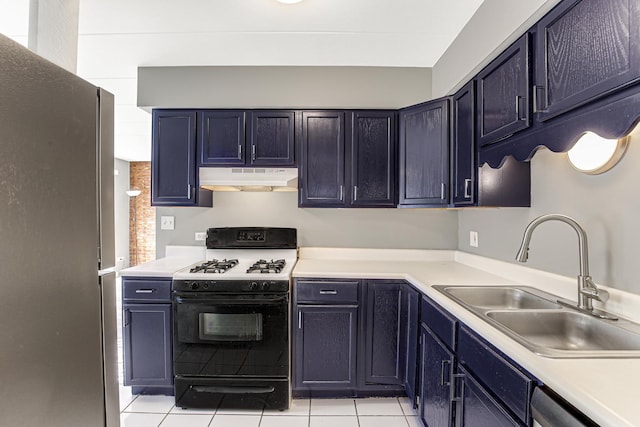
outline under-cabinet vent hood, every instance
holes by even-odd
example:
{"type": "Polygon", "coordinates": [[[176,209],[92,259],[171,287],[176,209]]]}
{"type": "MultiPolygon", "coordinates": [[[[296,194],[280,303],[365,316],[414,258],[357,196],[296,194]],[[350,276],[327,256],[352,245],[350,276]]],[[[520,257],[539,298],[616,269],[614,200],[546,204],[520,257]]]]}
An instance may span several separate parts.
{"type": "Polygon", "coordinates": [[[298,181],[298,170],[295,168],[220,168],[203,167],[199,168],[200,187],[214,191],[297,191],[298,181]]]}

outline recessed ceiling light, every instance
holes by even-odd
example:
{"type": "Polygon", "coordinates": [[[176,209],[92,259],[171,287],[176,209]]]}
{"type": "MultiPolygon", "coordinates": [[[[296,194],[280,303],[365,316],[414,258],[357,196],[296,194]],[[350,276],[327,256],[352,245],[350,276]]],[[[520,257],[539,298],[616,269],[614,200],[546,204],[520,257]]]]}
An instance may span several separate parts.
{"type": "Polygon", "coordinates": [[[293,4],[301,2],[303,0],[277,0],[278,2],[286,4],[293,4]]]}
{"type": "Polygon", "coordinates": [[[594,175],[605,172],[615,166],[625,153],[630,138],[628,136],[618,139],[606,139],[593,132],[585,132],[568,152],[569,163],[576,169],[581,172],[594,175]]]}

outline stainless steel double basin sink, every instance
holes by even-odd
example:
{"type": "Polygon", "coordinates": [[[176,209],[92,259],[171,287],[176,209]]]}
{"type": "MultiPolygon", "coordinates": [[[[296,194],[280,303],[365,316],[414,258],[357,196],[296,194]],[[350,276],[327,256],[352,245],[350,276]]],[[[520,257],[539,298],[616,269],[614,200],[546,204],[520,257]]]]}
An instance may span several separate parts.
{"type": "Polygon", "coordinates": [[[554,358],[640,358],[640,325],[624,319],[614,320],[605,320],[578,311],[557,302],[561,300],[567,302],[554,295],[526,286],[434,286],[434,288],[532,351],[542,356],[554,358]]]}

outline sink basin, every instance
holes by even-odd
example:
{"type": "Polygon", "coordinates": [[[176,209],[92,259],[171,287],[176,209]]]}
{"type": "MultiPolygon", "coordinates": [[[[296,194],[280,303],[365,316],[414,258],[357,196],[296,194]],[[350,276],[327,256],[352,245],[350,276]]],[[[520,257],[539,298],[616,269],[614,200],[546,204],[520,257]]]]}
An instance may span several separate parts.
{"type": "Polygon", "coordinates": [[[640,325],[625,319],[614,321],[601,319],[581,312],[571,307],[571,301],[560,299],[564,304],[557,304],[559,298],[552,294],[527,286],[440,286],[433,287],[528,349],[542,356],[556,358],[640,358],[640,325]]]}
{"type": "Polygon", "coordinates": [[[589,315],[568,310],[546,311],[527,310],[515,311],[488,311],[486,316],[518,336],[518,341],[523,341],[536,352],[543,355],[559,355],[559,352],[577,353],[582,352],[591,356],[613,357],[609,352],[619,352],[619,356],[624,356],[623,352],[637,352],[636,356],[640,354],[640,331],[633,331],[623,328],[631,323],[623,321],[621,328],[616,322],[602,320],[589,315]]]}
{"type": "Polygon", "coordinates": [[[442,290],[447,294],[471,306],[489,309],[560,309],[560,305],[520,288],[508,287],[446,287],[442,290]]]}

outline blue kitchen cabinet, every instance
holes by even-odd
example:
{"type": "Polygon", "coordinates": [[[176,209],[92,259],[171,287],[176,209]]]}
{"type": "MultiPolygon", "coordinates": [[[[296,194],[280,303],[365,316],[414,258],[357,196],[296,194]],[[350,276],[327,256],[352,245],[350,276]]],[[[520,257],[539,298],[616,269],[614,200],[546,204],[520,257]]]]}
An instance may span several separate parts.
{"type": "Polygon", "coordinates": [[[246,111],[224,110],[205,110],[198,113],[199,142],[198,140],[200,158],[199,159],[199,164],[205,166],[224,166],[245,165],[245,129],[246,111]]]}
{"type": "Polygon", "coordinates": [[[452,122],[451,145],[451,202],[455,207],[472,206],[476,203],[477,185],[477,169],[475,135],[475,81],[471,80],[452,97],[452,107],[451,118],[452,122]]]}
{"type": "Polygon", "coordinates": [[[196,112],[191,110],[154,110],[152,114],[152,143],[151,186],[151,204],[155,206],[211,206],[211,192],[198,189],[198,174],[196,164],[196,112]]]}
{"type": "Polygon", "coordinates": [[[529,92],[530,68],[529,51],[530,41],[529,34],[528,32],[495,59],[476,76],[477,88],[477,139],[480,146],[491,144],[506,138],[515,133],[529,127],[531,123],[530,116],[530,101],[529,92]]]}
{"type": "Polygon", "coordinates": [[[421,315],[422,324],[420,397],[419,414],[425,426],[449,426],[454,425],[458,427],[473,426],[531,426],[530,400],[537,381],[519,366],[460,322],[456,318],[433,301],[425,296],[422,300],[421,315]]]}
{"type": "Polygon", "coordinates": [[[376,111],[330,111],[302,112],[300,177],[299,186],[299,207],[395,207],[396,181],[395,153],[397,145],[395,111],[374,110],[376,111]]]}
{"type": "Polygon", "coordinates": [[[640,4],[635,0],[564,0],[536,24],[535,105],[538,120],[545,121],[638,81],[640,77],[640,4]]]}
{"type": "Polygon", "coordinates": [[[448,205],[449,165],[449,99],[440,99],[404,109],[400,112],[399,149],[399,206],[444,206],[448,205]]]}
{"type": "Polygon", "coordinates": [[[122,281],[123,297],[123,345],[124,367],[124,386],[132,386],[133,394],[173,394],[172,339],[172,309],[170,293],[171,287],[171,279],[160,278],[124,277],[122,281]]]}
{"type": "Polygon", "coordinates": [[[416,342],[411,347],[415,354],[412,359],[408,356],[408,331],[410,322],[418,324],[417,305],[418,293],[403,281],[384,280],[314,279],[296,279],[294,287],[293,310],[297,317],[297,323],[294,327],[293,350],[293,393],[295,397],[386,396],[399,396],[405,393],[407,364],[412,363],[415,378],[417,351],[417,331],[413,330],[416,342]],[[408,308],[410,298],[414,300],[411,313],[408,308]]]}
{"type": "Polygon", "coordinates": [[[353,113],[351,143],[351,155],[350,168],[351,172],[350,193],[350,207],[394,207],[396,191],[396,154],[397,146],[396,115],[395,111],[358,111],[353,113]]]}
{"type": "Polygon", "coordinates": [[[405,363],[404,386],[405,392],[410,401],[412,402],[414,407],[417,407],[418,385],[418,380],[420,376],[418,371],[419,367],[419,344],[421,331],[420,322],[420,306],[421,294],[411,287],[410,285],[406,284],[404,294],[406,301],[407,310],[406,321],[406,342],[403,346],[406,348],[405,363]]]}
{"type": "Polygon", "coordinates": [[[444,427],[452,425],[453,417],[453,403],[451,399],[451,387],[455,365],[455,358],[453,354],[444,344],[440,342],[429,328],[423,326],[421,330],[421,355],[420,359],[421,373],[419,414],[424,426],[433,426],[444,427]]]}
{"type": "Polygon", "coordinates": [[[345,113],[341,111],[303,111],[302,118],[301,156],[299,183],[299,207],[345,207],[345,113]]]}
{"type": "MultiPolygon", "coordinates": [[[[456,408],[456,427],[523,427],[527,425],[518,421],[506,411],[498,401],[469,373],[464,368],[458,367],[458,374],[460,395],[459,400],[460,404],[456,408]]],[[[444,424],[427,424],[430,425],[446,425],[444,424]]]]}
{"type": "Polygon", "coordinates": [[[295,112],[283,110],[257,110],[251,112],[250,127],[250,141],[249,154],[246,163],[252,166],[280,166],[284,167],[296,165],[295,151],[295,112]]]}
{"type": "Polygon", "coordinates": [[[406,370],[407,320],[406,282],[402,281],[368,280],[363,283],[363,309],[362,313],[364,329],[359,355],[361,372],[359,388],[362,390],[371,389],[390,391],[395,390],[404,392],[404,383],[406,370]]]}
{"type": "Polygon", "coordinates": [[[337,393],[342,390],[348,395],[352,395],[357,387],[356,364],[358,313],[358,305],[298,305],[297,310],[298,325],[295,331],[295,343],[296,359],[294,388],[298,394],[308,396],[321,395],[322,390],[331,390],[337,393]]]}
{"type": "Polygon", "coordinates": [[[294,310],[296,322],[293,337],[294,360],[293,375],[293,392],[295,397],[324,396],[354,396],[357,388],[357,371],[358,325],[360,280],[309,280],[297,279],[294,289],[294,310]]]}

